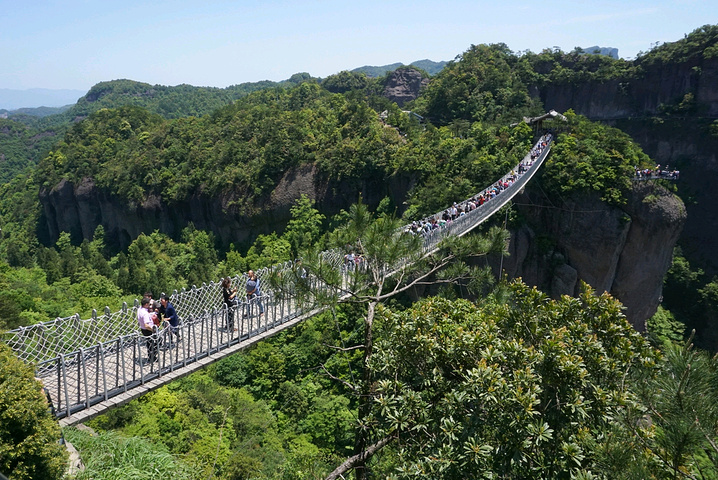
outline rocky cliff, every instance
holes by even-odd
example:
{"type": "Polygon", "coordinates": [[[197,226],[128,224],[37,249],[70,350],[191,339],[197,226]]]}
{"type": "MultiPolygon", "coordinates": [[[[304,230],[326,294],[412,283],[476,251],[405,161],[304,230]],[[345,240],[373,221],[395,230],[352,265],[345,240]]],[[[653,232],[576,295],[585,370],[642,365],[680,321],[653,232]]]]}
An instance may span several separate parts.
{"type": "Polygon", "coordinates": [[[555,296],[578,294],[579,280],[585,281],[599,292],[607,291],[622,301],[625,306],[628,319],[637,330],[645,331],[647,319],[654,314],[661,299],[663,278],[671,263],[672,251],[686,219],[686,211],[681,200],[653,182],[639,182],[634,185],[625,205],[620,207],[609,206],[594,196],[575,198],[546,198],[540,189],[529,189],[515,201],[521,217],[527,221],[511,235],[510,256],[503,260],[503,268],[510,277],[522,277],[525,281],[555,296]]]}
{"type": "Polygon", "coordinates": [[[616,81],[588,83],[577,85],[553,85],[544,88],[538,93],[545,106],[561,112],[570,109],[593,120],[605,121],[628,133],[656,163],[681,170],[681,181],[677,183],[679,195],[686,201],[688,216],[684,232],[680,242],[687,257],[712,275],[718,274],[718,212],[714,207],[718,202],[718,191],[712,188],[712,179],[718,178],[718,137],[711,124],[718,116],[718,57],[707,59],[694,58],[682,64],[646,68],[641,78],[627,82],[616,81]]]}
{"type": "MultiPolygon", "coordinates": [[[[639,330],[644,330],[646,321],[656,310],[661,294],[663,277],[670,264],[672,252],[686,218],[685,208],[679,199],[654,183],[636,183],[624,207],[610,207],[596,197],[547,199],[540,188],[529,188],[516,202],[520,215],[527,220],[522,227],[512,233],[510,248],[511,256],[503,260],[503,267],[510,277],[518,277],[554,295],[576,294],[579,280],[584,280],[600,292],[609,291],[624,303],[629,320],[639,330]]],[[[165,205],[156,197],[148,198],[142,205],[127,205],[96,187],[90,178],[77,185],[64,181],[52,189],[40,193],[48,232],[54,239],[63,231],[69,231],[75,239],[91,238],[96,227],[103,224],[109,239],[119,247],[125,247],[140,234],[158,230],[176,238],[190,221],[198,228],[212,231],[222,245],[252,241],[257,234],[283,229],[289,218],[289,208],[302,193],[315,200],[324,212],[335,212],[356,202],[359,190],[369,205],[375,204],[388,193],[394,194],[398,205],[410,187],[410,180],[397,178],[387,181],[364,181],[356,185],[338,184],[322,181],[315,168],[309,165],[286,173],[270,196],[250,215],[239,214],[231,198],[213,198],[194,196],[181,205],[165,205]]]]}
{"type": "Polygon", "coordinates": [[[595,120],[608,120],[620,118],[653,116],[665,113],[667,108],[675,107],[685,100],[685,94],[692,94],[691,105],[684,104],[683,108],[691,108],[696,105],[699,114],[714,117],[718,116],[718,90],[716,81],[718,77],[718,58],[703,59],[694,58],[684,63],[649,66],[644,68],[640,77],[630,80],[619,80],[573,83],[561,85],[551,84],[541,88],[538,92],[547,110],[552,109],[562,112],[572,109],[577,113],[595,120]]]}
{"type": "Polygon", "coordinates": [[[141,233],[148,234],[156,230],[178,239],[183,229],[191,222],[196,228],[212,232],[221,246],[251,242],[260,234],[282,231],[290,218],[290,208],[301,195],[305,195],[316,202],[320,210],[332,214],[357,202],[360,192],[367,205],[375,206],[387,195],[400,204],[404,200],[412,179],[398,177],[386,179],[375,176],[370,178],[333,182],[322,177],[314,165],[306,165],[286,172],[270,195],[253,205],[240,207],[236,197],[211,197],[200,194],[192,195],[187,201],[168,205],[156,196],[150,196],[141,204],[129,204],[97,187],[92,179],[86,177],[78,186],[64,179],[53,188],[40,190],[40,200],[44,213],[42,221],[47,243],[54,243],[62,232],[69,232],[74,242],[92,238],[97,225],[103,225],[108,243],[117,248],[125,248],[141,233]]]}
{"type": "Polygon", "coordinates": [[[383,96],[393,101],[401,107],[406,103],[415,99],[419,96],[421,89],[428,84],[430,78],[422,78],[422,74],[418,70],[411,68],[400,68],[391,73],[387,79],[383,93],[383,96]]]}

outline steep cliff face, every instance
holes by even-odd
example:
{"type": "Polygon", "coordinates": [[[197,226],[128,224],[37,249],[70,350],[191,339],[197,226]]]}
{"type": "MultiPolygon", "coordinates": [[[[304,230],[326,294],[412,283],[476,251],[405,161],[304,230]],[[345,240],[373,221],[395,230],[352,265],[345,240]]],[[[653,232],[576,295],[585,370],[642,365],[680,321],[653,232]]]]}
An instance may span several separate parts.
{"type": "Polygon", "coordinates": [[[607,120],[619,118],[652,116],[662,113],[661,106],[675,105],[681,102],[687,93],[693,93],[695,103],[701,105],[702,115],[718,116],[718,90],[716,82],[718,78],[718,57],[705,60],[695,59],[685,63],[656,66],[647,66],[642,77],[631,81],[614,80],[610,81],[559,85],[548,85],[540,90],[539,95],[547,110],[552,109],[562,112],[571,109],[594,120],[607,120]]]}
{"type": "Polygon", "coordinates": [[[396,70],[389,75],[382,95],[393,101],[401,107],[406,103],[415,99],[419,96],[421,89],[428,84],[430,78],[422,78],[422,74],[417,70],[409,68],[402,68],[396,70]]]}
{"type": "Polygon", "coordinates": [[[705,60],[695,59],[682,64],[673,64],[657,68],[647,68],[643,77],[630,83],[622,83],[617,81],[576,85],[549,86],[540,91],[540,97],[546,107],[562,112],[570,109],[591,119],[607,121],[627,133],[659,164],[681,170],[681,180],[678,184],[679,194],[685,199],[688,216],[684,232],[680,242],[687,257],[712,275],[718,274],[718,258],[715,254],[718,249],[718,209],[713,208],[718,202],[718,190],[712,187],[712,180],[718,176],[718,136],[709,129],[710,121],[718,116],[718,57],[705,60]],[[695,101],[686,105],[687,110],[668,116],[663,115],[665,106],[674,106],[680,103],[690,93],[695,101]]]}
{"type": "Polygon", "coordinates": [[[378,176],[341,182],[331,182],[322,177],[314,165],[305,165],[287,171],[269,197],[258,201],[256,205],[245,205],[239,199],[229,196],[217,197],[195,194],[184,202],[167,205],[159,197],[151,196],[141,204],[130,205],[96,186],[92,179],[86,177],[78,186],[63,179],[56,187],[39,192],[49,242],[53,243],[63,231],[70,233],[74,242],[92,238],[97,225],[103,225],[109,243],[118,248],[125,248],[141,233],[149,234],[156,230],[178,239],[182,230],[191,222],[198,229],[212,231],[221,246],[251,241],[258,235],[283,230],[290,218],[290,208],[302,194],[317,202],[318,209],[331,214],[356,202],[360,191],[366,204],[375,206],[387,195],[400,205],[411,185],[411,179],[401,178],[384,179],[378,176]]]}
{"type": "Polygon", "coordinates": [[[577,294],[579,280],[583,280],[599,292],[607,291],[621,300],[625,306],[628,319],[637,330],[645,331],[647,319],[654,314],[661,299],[663,277],[670,265],[673,249],[686,219],[686,212],[681,200],[654,183],[636,183],[625,205],[619,208],[608,206],[596,197],[548,199],[540,192],[529,190],[516,201],[520,214],[527,220],[524,226],[511,234],[510,256],[503,260],[503,266],[510,277],[521,277],[527,282],[555,296],[577,294]]]}
{"type": "MultiPolygon", "coordinates": [[[[707,121],[668,120],[659,124],[638,120],[627,119],[615,122],[616,126],[627,133],[659,164],[680,170],[681,178],[677,185],[679,194],[685,199],[688,218],[680,240],[683,252],[691,261],[699,265],[711,276],[718,274],[718,211],[715,207],[718,203],[718,189],[713,187],[713,180],[718,178],[718,138],[710,132],[707,121]]],[[[718,92],[718,76],[715,90],[718,92]]]]}

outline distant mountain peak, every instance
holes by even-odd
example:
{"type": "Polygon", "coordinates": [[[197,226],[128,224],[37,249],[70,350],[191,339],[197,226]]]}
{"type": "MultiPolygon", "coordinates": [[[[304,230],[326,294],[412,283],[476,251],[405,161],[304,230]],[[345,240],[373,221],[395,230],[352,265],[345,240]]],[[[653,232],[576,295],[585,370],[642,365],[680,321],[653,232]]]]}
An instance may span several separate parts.
{"type": "Polygon", "coordinates": [[[79,98],[83,96],[85,92],[80,90],[62,89],[53,89],[37,88],[24,90],[0,88],[0,109],[13,110],[24,108],[51,107],[62,107],[67,105],[76,103],[79,98]]]}
{"type": "MultiPolygon", "coordinates": [[[[353,69],[351,72],[358,73],[363,73],[372,78],[383,76],[388,72],[393,71],[401,67],[406,66],[402,63],[399,62],[382,66],[365,66],[353,69]]],[[[441,71],[447,62],[445,61],[436,62],[427,59],[412,62],[409,66],[414,66],[423,70],[433,76],[441,71]]]]}

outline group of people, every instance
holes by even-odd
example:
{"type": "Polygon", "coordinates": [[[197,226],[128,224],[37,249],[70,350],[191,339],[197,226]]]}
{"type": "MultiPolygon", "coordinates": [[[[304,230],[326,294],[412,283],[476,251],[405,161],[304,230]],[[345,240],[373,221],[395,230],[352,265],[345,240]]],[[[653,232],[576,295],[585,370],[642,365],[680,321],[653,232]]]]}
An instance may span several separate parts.
{"type": "Polygon", "coordinates": [[[349,271],[353,271],[356,268],[362,267],[364,260],[363,255],[355,254],[353,250],[349,249],[349,253],[344,255],[344,268],[349,271]]]}
{"type": "MultiPolygon", "coordinates": [[[[253,270],[249,270],[247,274],[247,280],[245,284],[244,293],[246,296],[246,309],[245,316],[251,316],[252,309],[255,304],[259,311],[259,318],[264,314],[264,307],[261,300],[260,280],[253,270]]],[[[221,284],[223,297],[223,302],[226,307],[227,313],[227,323],[225,328],[230,331],[237,331],[234,321],[234,314],[236,309],[240,304],[237,287],[233,287],[231,279],[227,277],[223,279],[221,284]]]]}
{"type": "Polygon", "coordinates": [[[547,133],[541,137],[531,150],[528,158],[519,163],[517,171],[512,170],[509,175],[498,181],[484,191],[465,201],[460,203],[454,202],[453,205],[440,214],[426,218],[422,220],[412,222],[405,230],[405,232],[416,235],[425,235],[434,230],[441,228],[481,206],[497,196],[509,187],[532,166],[534,162],[543,152],[548,145],[551,139],[551,134],[547,133]]]}
{"type": "Polygon", "coordinates": [[[146,292],[140,303],[140,307],[137,312],[137,318],[139,326],[143,336],[145,337],[148,351],[148,363],[156,362],[158,358],[159,331],[165,332],[168,348],[174,348],[178,344],[173,341],[175,337],[178,343],[181,339],[180,328],[180,320],[174,307],[171,303],[168,295],[162,295],[159,301],[153,301],[151,292],[146,292]]]}
{"type": "Polygon", "coordinates": [[[661,178],[674,180],[678,180],[680,174],[679,170],[671,170],[667,164],[663,169],[659,163],[654,169],[640,169],[636,166],[634,167],[636,179],[642,179],[661,178]]]}
{"type": "MultiPolygon", "coordinates": [[[[148,363],[156,362],[158,358],[158,352],[160,344],[164,344],[169,348],[175,348],[181,339],[180,328],[180,319],[168,295],[162,295],[159,301],[153,300],[151,292],[146,292],[140,302],[140,306],[137,311],[137,319],[140,330],[146,341],[148,357],[148,363]]],[[[246,305],[247,310],[245,315],[250,316],[255,304],[258,309],[260,318],[264,313],[264,307],[261,300],[260,282],[255,272],[250,270],[247,275],[247,280],[245,285],[246,305]]],[[[227,323],[225,328],[230,331],[237,331],[234,322],[234,312],[240,304],[238,296],[238,289],[231,284],[231,279],[228,277],[223,279],[221,284],[224,304],[227,308],[227,323]]]]}

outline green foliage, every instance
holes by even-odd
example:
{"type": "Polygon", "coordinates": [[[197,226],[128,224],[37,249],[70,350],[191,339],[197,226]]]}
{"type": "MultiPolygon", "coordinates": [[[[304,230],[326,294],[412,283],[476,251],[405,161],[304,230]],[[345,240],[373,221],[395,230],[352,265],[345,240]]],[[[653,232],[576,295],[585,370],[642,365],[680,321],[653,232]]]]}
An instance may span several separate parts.
{"type": "Polygon", "coordinates": [[[75,126],[41,163],[39,181],[49,189],[65,177],[78,184],[85,177],[93,178],[97,186],[117,195],[133,206],[145,201],[151,194],[160,197],[169,204],[187,200],[191,194],[228,194],[230,207],[252,213],[257,199],[270,192],[287,170],[314,161],[330,179],[366,179],[385,165],[385,149],[398,138],[385,136],[377,116],[362,99],[331,95],[317,85],[305,83],[291,90],[262,91],[215,112],[211,117],[178,119],[169,122],[136,107],[125,107],[114,110],[100,110],[75,126]]]}
{"type": "Polygon", "coordinates": [[[298,252],[309,247],[317,242],[322,232],[322,225],[325,218],[314,206],[314,202],[309,199],[306,195],[302,194],[291,208],[290,211],[292,217],[288,224],[283,236],[289,243],[292,249],[292,254],[295,258],[298,252]]]}
{"type": "Polygon", "coordinates": [[[345,93],[354,90],[360,90],[366,88],[369,83],[366,73],[343,71],[335,75],[331,75],[322,81],[322,87],[333,93],[345,93]]]}
{"type": "Polygon", "coordinates": [[[47,400],[43,392],[41,383],[34,379],[33,368],[16,358],[10,348],[0,342],[0,472],[15,480],[54,479],[62,479],[66,468],[67,454],[64,445],[60,444],[60,428],[55,419],[50,413],[47,400]]]}
{"type": "Polygon", "coordinates": [[[124,106],[138,106],[167,118],[177,118],[191,116],[204,116],[253,92],[280,86],[289,86],[316,81],[308,74],[299,72],[286,81],[278,82],[265,81],[261,82],[245,83],[224,88],[206,87],[197,87],[185,84],[176,86],[153,85],[129,80],[115,80],[96,84],[66,114],[69,118],[90,114],[102,108],[116,108],[124,106]]]}
{"type": "Polygon", "coordinates": [[[660,306],[655,314],[647,322],[647,329],[655,341],[660,345],[667,343],[682,343],[684,340],[685,325],[678,321],[670,311],[660,306]]]}
{"type": "Polygon", "coordinates": [[[0,258],[4,258],[11,266],[31,267],[38,243],[36,233],[40,219],[41,209],[37,193],[37,185],[31,175],[22,175],[5,184],[0,184],[0,246],[0,258]]]}
{"type": "Polygon", "coordinates": [[[682,39],[675,42],[667,42],[657,46],[645,54],[639,54],[636,63],[641,66],[646,67],[660,66],[669,63],[674,63],[694,62],[698,59],[709,59],[714,57],[718,52],[718,25],[705,25],[696,29],[682,39]]]}
{"type": "Polygon", "coordinates": [[[510,285],[509,296],[500,302],[486,301],[480,308],[463,301],[425,300],[403,313],[383,312],[371,366],[377,384],[372,417],[379,429],[377,436],[393,435],[396,464],[390,471],[375,467],[391,478],[567,478],[599,471],[595,445],[603,443],[622,405],[630,399],[626,378],[636,369],[653,369],[659,357],[622,317],[620,304],[607,295],[596,297],[587,287],[579,299],[566,297],[554,302],[541,293],[518,282],[510,285]]]}
{"type": "Polygon", "coordinates": [[[713,326],[718,315],[718,279],[706,276],[702,269],[693,267],[683,255],[680,248],[675,248],[672,263],[665,278],[663,291],[665,307],[675,316],[675,320],[685,326],[685,331],[695,331],[694,339],[697,345],[711,352],[718,350],[718,337],[713,326]]]}
{"type": "Polygon", "coordinates": [[[528,51],[522,58],[520,74],[524,81],[532,85],[561,84],[579,85],[591,82],[601,83],[613,80],[620,80],[627,81],[637,75],[638,70],[633,62],[612,58],[606,55],[593,55],[584,53],[577,49],[567,53],[557,49],[546,49],[537,55],[528,51]]]}
{"type": "MultiPolygon", "coordinates": [[[[693,348],[690,342],[682,344],[668,344],[664,346],[665,358],[662,374],[638,385],[644,410],[634,413],[646,427],[637,431],[641,436],[641,444],[654,455],[665,473],[658,478],[678,478],[686,473],[696,472],[696,478],[716,478],[718,474],[718,455],[716,431],[718,424],[718,392],[716,388],[718,377],[718,363],[716,357],[710,357],[704,352],[693,348]]],[[[628,421],[638,421],[635,417],[628,421]]]]}
{"type": "Polygon", "coordinates": [[[631,187],[631,180],[636,166],[640,167],[650,164],[649,158],[629,136],[619,130],[589,121],[583,117],[567,112],[570,130],[559,135],[545,166],[543,177],[549,189],[561,195],[572,193],[591,193],[598,196],[609,204],[619,205],[625,202],[625,194],[631,187]]]}
{"type": "Polygon", "coordinates": [[[451,126],[434,129],[428,129],[422,133],[419,139],[420,148],[406,153],[402,163],[397,165],[399,172],[419,177],[416,185],[410,192],[406,202],[409,206],[404,214],[404,218],[412,220],[439,211],[458,200],[467,198],[499,178],[520,161],[532,145],[532,133],[526,124],[519,124],[514,129],[490,127],[478,122],[471,123],[467,122],[458,132],[456,121],[451,126]]]}
{"type": "Polygon", "coordinates": [[[523,82],[515,69],[518,59],[504,44],[472,46],[454,61],[448,63],[432,82],[428,85],[424,94],[415,102],[417,111],[440,125],[445,125],[458,118],[470,121],[485,121],[505,124],[531,111],[537,112],[536,107],[528,92],[527,85],[523,82]]]}
{"type": "Polygon", "coordinates": [[[291,243],[284,237],[280,237],[274,232],[268,235],[259,235],[254,243],[247,253],[246,260],[247,269],[257,269],[288,261],[291,257],[291,243]]]}

